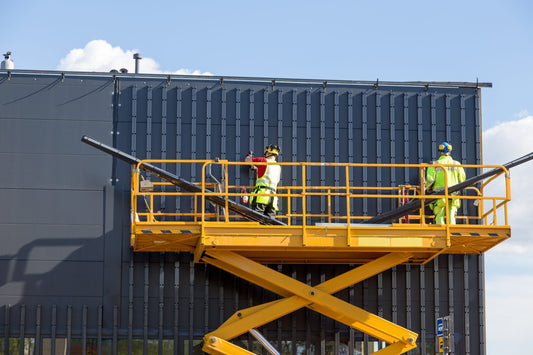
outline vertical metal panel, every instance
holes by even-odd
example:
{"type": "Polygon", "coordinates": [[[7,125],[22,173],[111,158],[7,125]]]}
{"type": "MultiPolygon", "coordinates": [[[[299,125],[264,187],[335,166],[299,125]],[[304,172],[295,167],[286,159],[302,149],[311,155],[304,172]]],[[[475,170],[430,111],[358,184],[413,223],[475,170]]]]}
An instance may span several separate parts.
{"type": "Polygon", "coordinates": [[[424,141],[423,128],[424,130],[423,121],[422,100],[422,96],[419,92],[416,97],[417,99],[417,135],[418,146],[417,152],[418,150],[417,162],[420,163],[424,162],[423,157],[423,151],[424,141]]]}
{"type": "MultiPolygon", "coordinates": [[[[420,297],[420,342],[422,344],[426,344],[426,303],[425,280],[425,265],[420,265],[420,275],[419,273],[420,280],[420,287],[419,285],[420,297]]],[[[425,355],[425,350],[423,347],[420,354],[425,355]]]]}
{"type": "MultiPolygon", "coordinates": [[[[334,156],[333,161],[339,164],[340,160],[340,131],[339,108],[339,95],[337,91],[333,91],[334,101],[334,110],[333,114],[334,118],[334,156]]],[[[339,167],[335,167],[334,172],[334,186],[340,186],[340,176],[339,167]]],[[[334,207],[335,211],[339,211],[339,199],[335,199],[335,205],[334,207]]]]}
{"type": "MultiPolygon", "coordinates": [[[[353,134],[354,126],[354,110],[353,108],[355,99],[352,93],[348,93],[347,98],[347,103],[348,107],[347,110],[348,132],[348,152],[347,156],[349,164],[354,162],[354,132],[353,134]]],[[[349,181],[350,186],[354,186],[354,176],[355,174],[354,169],[351,169],[347,172],[350,174],[349,181]]],[[[355,208],[353,203],[350,203],[350,212],[352,215],[355,208]]]]}
{"type": "MultiPolygon", "coordinates": [[[[212,89],[207,89],[206,108],[206,112],[205,123],[206,127],[205,130],[206,136],[205,153],[206,159],[210,159],[210,157],[212,150],[211,142],[212,138],[212,89]]],[[[190,148],[193,149],[193,147],[190,148]]]]}
{"type": "Polygon", "coordinates": [[[134,299],[133,301],[134,296],[133,292],[134,292],[134,265],[133,255],[130,255],[129,273],[128,301],[128,354],[132,353],[133,330],[134,310],[134,299]]]}
{"type": "MultiPolygon", "coordinates": [[[[235,139],[236,151],[235,153],[238,158],[244,155],[248,152],[246,149],[245,154],[241,153],[241,91],[238,87],[235,90],[235,139]]],[[[236,185],[241,185],[240,174],[237,174],[236,179],[236,185]]]]}
{"type": "Polygon", "coordinates": [[[255,91],[252,89],[250,89],[249,94],[249,131],[250,143],[250,147],[255,147],[255,91]]]}
{"type": "Polygon", "coordinates": [[[207,274],[208,272],[208,265],[204,263],[204,271],[206,275],[204,282],[204,288],[203,311],[204,317],[203,322],[204,328],[203,330],[206,335],[208,333],[209,317],[208,318],[209,312],[209,301],[210,287],[209,278],[207,274]]]}
{"type": "MultiPolygon", "coordinates": [[[[475,151],[475,156],[480,160],[475,164],[479,164],[481,157],[481,125],[480,121],[481,113],[481,104],[480,89],[477,89],[474,95],[474,105],[475,103],[474,110],[474,129],[475,151]]],[[[478,175],[481,172],[477,172],[478,175]]]]}
{"type": "MultiPolygon", "coordinates": [[[[161,159],[167,159],[167,120],[168,122],[167,113],[167,108],[168,104],[167,99],[167,87],[163,86],[161,89],[161,159]]],[[[166,168],[166,164],[162,165],[166,168]]]]}
{"type": "Polygon", "coordinates": [[[445,104],[446,120],[446,128],[445,141],[450,141],[452,135],[451,132],[452,127],[451,110],[451,95],[446,94],[448,95],[445,95],[446,100],[445,104]]]}
{"type": "MultiPolygon", "coordinates": [[[[113,355],[117,355],[118,339],[119,318],[118,320],[119,314],[118,305],[114,305],[113,310],[113,320],[112,341],[112,353],[113,355]]],[[[56,354],[53,351],[52,354],[56,354]]]]}
{"type": "Polygon", "coordinates": [[[102,305],[98,305],[97,312],[97,353],[98,355],[102,354],[102,349],[103,321],[103,309],[102,305]]]}
{"type": "Polygon", "coordinates": [[[469,280],[469,264],[468,255],[463,255],[463,262],[464,266],[463,273],[464,297],[463,301],[464,309],[464,328],[465,346],[464,355],[470,355],[470,308],[469,303],[470,303],[469,280]]]}
{"type": "Polygon", "coordinates": [[[263,102],[263,134],[263,147],[265,147],[269,144],[269,93],[268,89],[265,88],[263,91],[263,98],[262,96],[263,102]]]}
{"type": "MultiPolygon", "coordinates": [[[[375,107],[375,123],[376,139],[375,137],[376,155],[375,153],[376,158],[375,162],[378,164],[382,164],[382,147],[383,143],[382,138],[382,128],[381,105],[381,96],[377,91],[375,97],[376,102],[375,107]]],[[[378,168],[376,171],[376,186],[379,188],[383,186],[382,169],[378,168]]],[[[381,199],[376,201],[376,208],[377,214],[381,214],[383,212],[382,203],[381,199]]]]}
{"type": "Polygon", "coordinates": [[[52,354],[56,354],[55,350],[56,348],[56,340],[57,320],[57,306],[53,304],[52,308],[51,321],[51,349],[50,353],[52,354]]]}
{"type": "MultiPolygon", "coordinates": [[[[321,355],[326,353],[325,345],[326,335],[325,337],[326,321],[326,317],[321,314],[320,317],[322,325],[320,328],[320,351],[321,355]]],[[[326,281],[325,274],[323,270],[321,270],[320,275],[320,283],[322,283],[326,281]]]]}
{"type": "MultiPolygon", "coordinates": [[[[309,90],[305,90],[305,105],[306,109],[305,111],[306,133],[306,148],[305,161],[312,161],[312,157],[311,142],[312,138],[311,131],[311,94],[309,90]]],[[[310,178],[308,174],[306,184],[310,184],[310,178]]]]}
{"type": "Polygon", "coordinates": [[[174,354],[177,355],[180,353],[178,350],[183,348],[182,343],[179,336],[179,330],[180,322],[179,324],[180,306],[180,299],[179,295],[180,287],[180,261],[179,259],[174,262],[174,294],[173,292],[174,297],[173,301],[174,305],[174,326],[173,330],[174,350],[174,354]]]}
{"type": "Polygon", "coordinates": [[[283,90],[278,88],[277,93],[278,93],[277,98],[277,140],[276,145],[277,145],[281,148],[283,148],[282,140],[283,134],[283,123],[284,119],[283,114],[283,90]]]}
{"type": "MultiPolygon", "coordinates": [[[[197,159],[197,149],[196,151],[197,143],[197,89],[193,87],[191,90],[191,145],[189,148],[191,159],[193,160],[197,159]]],[[[191,180],[194,181],[196,180],[196,170],[192,168],[191,173],[191,180]]]]}
{"type": "MultiPolygon", "coordinates": [[[[176,89],[176,137],[175,156],[177,160],[182,159],[183,123],[183,116],[182,109],[183,105],[182,98],[182,90],[179,86],[176,89]]],[[[176,204],[175,212],[178,213],[181,211],[181,202],[179,199],[175,202],[176,204]]],[[[175,170],[177,176],[181,176],[181,164],[176,164],[175,170]]],[[[178,190],[178,186],[174,189],[178,190]]]]}
{"type": "Polygon", "coordinates": [[[70,355],[71,351],[71,347],[72,327],[72,306],[68,304],[67,309],[67,319],[66,326],[67,330],[66,349],[66,355],[70,355]]]}
{"type": "Polygon", "coordinates": [[[405,268],[405,275],[406,283],[405,294],[406,306],[405,310],[406,314],[406,327],[409,329],[413,328],[412,327],[412,312],[411,314],[412,306],[412,297],[411,280],[412,282],[411,275],[411,265],[406,265],[405,268]]]}
{"type": "MultiPolygon", "coordinates": [[[[361,149],[362,153],[362,163],[364,164],[368,163],[368,118],[367,97],[366,93],[361,93],[362,97],[361,98],[362,102],[361,106],[362,124],[362,139],[361,143],[362,145],[361,149]]],[[[365,165],[362,169],[362,186],[367,188],[368,184],[368,169],[365,165]]],[[[368,203],[367,199],[363,199],[362,213],[364,216],[368,215],[368,203]]],[[[366,193],[365,189],[362,193],[366,193]]]]}
{"type": "MultiPolygon", "coordinates": [[[[348,130],[348,162],[353,164],[354,160],[354,154],[353,156],[354,148],[354,136],[353,132],[354,128],[354,108],[353,110],[354,102],[354,98],[353,94],[349,92],[347,99],[348,108],[347,112],[348,130]]],[[[353,173],[350,182],[352,184],[353,180],[353,173]]]]}
{"type": "Polygon", "coordinates": [[[397,277],[397,268],[396,266],[392,268],[391,277],[391,282],[392,314],[392,322],[396,324],[398,324],[398,298],[397,277]]]}
{"type": "MultiPolygon", "coordinates": [[[[395,111],[396,107],[395,100],[395,95],[391,92],[389,95],[389,106],[390,128],[389,126],[390,132],[390,164],[396,164],[396,129],[397,131],[396,124],[395,111]]],[[[394,167],[391,171],[391,175],[390,180],[391,186],[397,186],[396,179],[396,170],[394,167]]]]}
{"type": "Polygon", "coordinates": [[[384,301],[384,297],[383,292],[384,294],[383,285],[383,274],[381,273],[377,275],[377,295],[378,311],[377,313],[379,317],[383,317],[384,315],[384,310],[383,305],[384,301]]]}
{"type": "Polygon", "coordinates": [[[484,259],[484,255],[479,255],[481,256],[477,259],[478,265],[478,313],[477,311],[480,332],[479,337],[479,354],[486,354],[486,337],[485,314],[485,290],[484,259]]]}
{"type": "Polygon", "coordinates": [[[448,313],[451,318],[454,319],[454,325],[456,324],[455,319],[456,321],[455,314],[455,309],[454,302],[455,304],[454,295],[454,270],[453,255],[448,255],[448,313]]]}
{"type": "Polygon", "coordinates": [[[158,303],[159,309],[158,316],[159,320],[158,333],[158,355],[162,355],[163,346],[164,330],[164,296],[165,282],[164,277],[165,279],[164,258],[164,253],[160,253],[159,270],[159,305],[158,303]]]}
{"type": "MultiPolygon", "coordinates": [[[[292,161],[298,161],[298,106],[298,98],[296,90],[292,90],[291,93],[291,129],[292,161]]],[[[292,175],[291,184],[293,186],[297,186],[299,182],[297,176],[297,166],[292,166],[291,177],[292,175]]],[[[291,214],[295,214],[297,210],[297,204],[292,204],[291,214]]]]}
{"type": "Polygon", "coordinates": [[[35,335],[34,355],[40,355],[41,353],[41,306],[39,303],[36,308],[35,335]]]}
{"type": "Polygon", "coordinates": [[[150,265],[148,259],[150,255],[146,254],[144,256],[145,261],[144,262],[144,281],[143,304],[143,341],[144,339],[143,346],[143,355],[147,355],[148,351],[147,346],[148,337],[149,317],[149,290],[150,286],[149,277],[149,271],[150,265]]]}
{"type": "Polygon", "coordinates": [[[136,156],[137,136],[137,86],[133,84],[132,88],[131,105],[131,155],[136,156]]]}
{"type": "MultiPolygon", "coordinates": [[[[325,90],[321,89],[319,92],[319,119],[320,135],[319,139],[320,149],[320,162],[326,162],[326,150],[325,146],[326,142],[326,127],[325,94],[325,90]]],[[[320,186],[324,186],[326,183],[325,169],[320,169],[320,186]]],[[[325,196],[321,196],[321,200],[320,204],[322,212],[327,210],[327,209],[325,196]]],[[[323,217],[322,222],[326,221],[323,217]]]]}
{"type": "MultiPolygon", "coordinates": [[[[194,326],[194,318],[195,320],[194,313],[195,305],[196,301],[194,297],[195,295],[195,269],[193,260],[189,260],[189,300],[188,304],[189,308],[188,334],[189,350],[189,354],[193,354],[194,326]]],[[[203,285],[197,285],[198,288],[203,285]]]]}
{"type": "MultiPolygon", "coordinates": [[[[406,158],[406,163],[409,162],[410,153],[409,146],[409,104],[408,95],[406,92],[403,96],[403,120],[404,124],[403,128],[404,138],[404,155],[406,158]]],[[[408,181],[409,171],[408,173],[408,168],[404,168],[404,177],[403,181],[408,181]]]]}
{"type": "Polygon", "coordinates": [[[466,120],[465,95],[460,95],[460,127],[461,133],[460,131],[461,143],[461,162],[467,161],[466,157],[467,149],[466,142],[467,138],[466,133],[466,120]]]}
{"type": "Polygon", "coordinates": [[[20,304],[20,329],[19,334],[20,338],[19,347],[19,354],[22,355],[24,354],[24,347],[25,331],[26,311],[26,305],[22,304],[21,306],[20,304]]]}
{"type": "Polygon", "coordinates": [[[435,95],[431,94],[430,93],[431,111],[430,110],[431,114],[430,113],[431,119],[431,149],[432,157],[437,157],[437,125],[436,104],[436,99],[435,95]]]}
{"type": "MultiPolygon", "coordinates": [[[[312,161],[312,142],[311,144],[312,136],[312,125],[311,121],[312,117],[311,112],[311,94],[309,90],[305,90],[305,119],[306,131],[305,135],[306,143],[305,157],[305,161],[312,161]]],[[[308,187],[311,183],[311,174],[307,171],[310,169],[306,169],[306,176],[305,183],[308,187]]],[[[306,197],[306,206],[308,206],[310,201],[309,197],[306,197]]]]}
{"type": "Polygon", "coordinates": [[[227,106],[227,101],[226,103],[227,97],[226,88],[222,86],[221,91],[221,133],[220,152],[220,156],[222,160],[227,158],[226,154],[227,150],[227,106]]]}
{"type": "Polygon", "coordinates": [[[82,330],[82,335],[81,339],[82,343],[82,354],[86,354],[87,352],[87,326],[88,318],[87,320],[88,315],[87,312],[88,310],[86,305],[82,305],[82,325],[81,323],[82,330]]]}
{"type": "MultiPolygon", "coordinates": [[[[440,304],[441,300],[440,293],[440,279],[439,262],[443,258],[435,258],[433,262],[434,268],[434,304],[433,302],[434,308],[434,321],[433,325],[434,333],[434,340],[436,336],[436,319],[440,317],[440,304]]],[[[439,350],[437,341],[435,342],[434,351],[438,351],[439,350]]]]}
{"type": "Polygon", "coordinates": [[[9,345],[10,331],[9,333],[10,325],[10,313],[11,307],[10,305],[6,305],[2,308],[4,308],[4,329],[3,336],[4,334],[3,344],[3,348],[4,354],[8,354],[9,352],[9,345]]]}
{"type": "Polygon", "coordinates": [[[152,156],[152,128],[153,130],[152,123],[152,98],[153,90],[151,86],[148,86],[147,90],[146,105],[146,158],[151,160],[152,156]]]}
{"type": "MultiPolygon", "coordinates": [[[[168,103],[167,102],[167,86],[163,86],[161,89],[161,159],[167,159],[167,108],[168,103]]],[[[166,196],[161,196],[161,210],[164,211],[166,210],[166,196]]],[[[162,163],[160,168],[167,170],[167,163],[162,163]]],[[[166,191],[166,186],[161,186],[161,191],[164,192],[166,191]]]]}
{"type": "Polygon", "coordinates": [[[439,275],[440,275],[439,268],[439,259],[435,258],[433,262],[434,270],[434,307],[435,319],[440,317],[440,296],[439,275]]]}

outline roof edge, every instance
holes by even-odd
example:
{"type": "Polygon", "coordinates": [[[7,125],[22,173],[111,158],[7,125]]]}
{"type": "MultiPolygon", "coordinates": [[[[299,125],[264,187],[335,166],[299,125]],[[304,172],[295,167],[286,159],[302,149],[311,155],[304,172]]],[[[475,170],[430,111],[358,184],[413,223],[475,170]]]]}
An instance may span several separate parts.
{"type": "Polygon", "coordinates": [[[136,78],[158,78],[168,80],[177,79],[215,80],[221,83],[225,81],[257,81],[270,82],[273,86],[277,83],[305,83],[320,84],[325,87],[330,84],[355,85],[372,85],[376,88],[380,86],[403,86],[432,87],[448,87],[471,88],[492,87],[492,83],[488,82],[471,82],[449,81],[444,82],[438,81],[382,81],[378,79],[374,81],[362,80],[345,80],[323,79],[282,78],[270,77],[254,77],[232,76],[198,75],[169,74],[129,73],[95,72],[43,70],[24,70],[14,69],[12,70],[0,69],[0,73],[15,74],[36,75],[58,75],[63,77],[68,76],[82,76],[136,78]]]}

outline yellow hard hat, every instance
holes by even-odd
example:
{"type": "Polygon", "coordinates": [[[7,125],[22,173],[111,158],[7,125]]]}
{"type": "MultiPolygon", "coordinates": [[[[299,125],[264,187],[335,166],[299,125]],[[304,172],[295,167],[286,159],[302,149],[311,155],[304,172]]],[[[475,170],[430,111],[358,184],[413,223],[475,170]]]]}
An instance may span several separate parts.
{"type": "Polygon", "coordinates": [[[280,150],[279,146],[270,144],[265,149],[265,150],[264,154],[268,153],[267,152],[273,155],[278,156],[280,152],[280,150]]]}

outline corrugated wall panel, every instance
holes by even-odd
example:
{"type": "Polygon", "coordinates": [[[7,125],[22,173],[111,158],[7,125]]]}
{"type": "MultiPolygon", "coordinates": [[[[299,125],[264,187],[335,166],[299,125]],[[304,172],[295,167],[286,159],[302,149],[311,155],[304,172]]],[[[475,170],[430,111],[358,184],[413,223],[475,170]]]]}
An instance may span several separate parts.
{"type": "MultiPolygon", "coordinates": [[[[281,161],[318,161],[388,163],[420,163],[436,158],[435,144],[445,139],[454,145],[454,157],[468,164],[480,163],[480,92],[475,88],[358,85],[346,83],[288,83],[282,81],[114,77],[110,75],[10,74],[0,73],[0,160],[9,173],[0,175],[0,222],[0,238],[4,246],[0,262],[0,337],[36,337],[35,344],[45,346],[50,339],[65,339],[70,345],[89,349],[95,341],[100,349],[109,345],[113,353],[135,350],[141,340],[141,349],[170,347],[173,354],[196,353],[201,338],[239,309],[276,299],[275,295],[207,265],[194,265],[191,254],[132,253],[129,247],[129,191],[130,167],[78,142],[83,133],[142,158],[192,159],[219,158],[241,161],[250,149],[259,155],[268,143],[281,145],[281,161]]],[[[421,355],[434,344],[434,318],[452,313],[455,319],[456,353],[484,354],[483,260],[476,256],[441,256],[425,266],[399,266],[340,292],[339,297],[422,334],[418,340],[421,355]]],[[[304,308],[262,328],[264,334],[287,353],[297,353],[297,346],[318,353],[338,352],[342,344],[353,347],[369,337],[304,308]]],[[[378,169],[367,168],[350,172],[351,184],[370,186],[417,184],[418,176],[406,168],[378,169]]],[[[313,286],[346,270],[347,266],[275,265],[271,266],[313,286]]],[[[310,171],[306,183],[336,185],[344,183],[344,172],[337,169],[330,175],[319,169],[310,171]]],[[[361,200],[351,204],[353,214],[373,214],[391,209],[390,203],[361,200]]],[[[246,168],[230,171],[230,180],[243,185],[253,184],[253,176],[246,168]]],[[[188,180],[198,180],[202,173],[171,164],[165,168],[188,180]]],[[[165,200],[160,209],[181,212],[190,209],[191,201],[165,200]]],[[[302,178],[294,168],[284,171],[282,185],[293,185],[302,178]]],[[[245,335],[239,339],[251,347],[251,336],[245,335]]],[[[325,200],[320,200],[315,209],[325,209],[325,200]]],[[[334,202],[333,207],[342,211],[343,203],[334,202]]],[[[4,339],[0,351],[10,344],[4,339]]]]}

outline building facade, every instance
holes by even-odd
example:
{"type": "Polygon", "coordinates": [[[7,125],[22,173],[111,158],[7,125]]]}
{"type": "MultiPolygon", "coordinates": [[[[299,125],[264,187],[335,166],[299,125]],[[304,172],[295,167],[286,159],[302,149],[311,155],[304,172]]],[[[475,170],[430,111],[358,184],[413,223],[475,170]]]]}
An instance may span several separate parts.
{"type": "MultiPolygon", "coordinates": [[[[3,172],[0,176],[0,237],[0,353],[69,354],[201,354],[201,337],[221,324],[237,310],[277,298],[272,294],[211,266],[195,263],[189,253],[134,253],[130,247],[130,166],[79,142],[82,135],[88,135],[142,159],[222,159],[242,161],[249,150],[260,152],[270,143],[281,146],[281,161],[417,164],[434,160],[438,143],[446,140],[454,146],[453,157],[464,164],[481,164],[481,132],[480,87],[488,84],[470,83],[403,83],[185,76],[0,70],[0,159],[3,172]]],[[[441,255],[426,265],[400,265],[341,292],[338,296],[357,306],[419,333],[415,354],[435,354],[435,319],[449,314],[454,320],[454,354],[485,354],[484,272],[483,255],[441,255]]],[[[378,341],[304,308],[264,327],[263,335],[284,354],[369,354],[383,346],[378,341]]],[[[382,174],[366,169],[353,176],[359,186],[393,186],[420,183],[418,175],[399,167],[382,174]]],[[[279,271],[312,285],[348,269],[350,265],[271,265],[279,271]]],[[[351,206],[358,215],[375,215],[395,207],[391,204],[361,203],[351,206]]],[[[341,174],[315,174],[308,177],[310,184],[338,184],[341,174]]],[[[197,180],[201,172],[168,165],[168,170],[189,181],[197,180]]],[[[238,185],[253,185],[253,176],[243,169],[230,178],[238,185]]],[[[190,208],[189,203],[168,201],[159,208],[180,213],[190,208]]],[[[290,171],[283,171],[281,185],[289,186],[299,178],[290,171]]],[[[251,336],[241,336],[237,341],[251,350],[258,349],[251,336]]],[[[323,210],[325,201],[315,207],[323,210]]]]}

